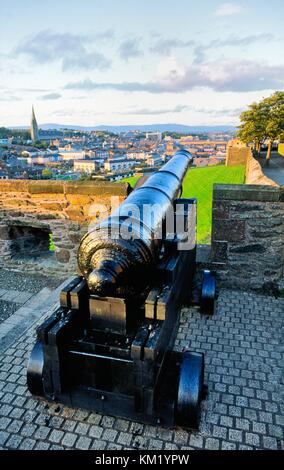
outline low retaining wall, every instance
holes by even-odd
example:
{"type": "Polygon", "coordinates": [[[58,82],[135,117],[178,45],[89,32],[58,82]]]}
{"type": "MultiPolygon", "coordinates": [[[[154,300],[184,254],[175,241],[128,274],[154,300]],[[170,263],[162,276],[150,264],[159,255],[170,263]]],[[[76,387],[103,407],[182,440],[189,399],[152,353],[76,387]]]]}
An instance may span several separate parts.
{"type": "Polygon", "coordinates": [[[278,186],[278,184],[263,174],[261,166],[259,162],[253,157],[252,152],[250,147],[242,146],[228,146],[227,150],[226,161],[226,166],[231,166],[246,165],[246,184],[248,184],[278,186]]]}
{"type": "Polygon", "coordinates": [[[222,285],[237,288],[277,291],[281,285],[283,277],[284,255],[284,188],[261,185],[215,185],[213,192],[212,249],[211,255],[213,266],[218,272],[218,277],[222,285]]]}
{"type": "Polygon", "coordinates": [[[246,167],[246,184],[263,185],[268,185],[277,187],[279,185],[278,184],[263,174],[262,168],[259,162],[253,157],[251,151],[247,158],[246,167]]]}
{"type": "Polygon", "coordinates": [[[110,208],[111,197],[116,196],[118,204],[127,196],[128,184],[124,183],[113,183],[89,181],[75,182],[56,181],[0,180],[0,254],[2,264],[13,268],[31,271],[45,271],[50,274],[69,273],[76,271],[76,255],[79,242],[91,222],[96,220],[98,216],[96,205],[105,205],[106,213],[100,215],[106,216],[110,208]],[[29,257],[29,253],[21,260],[14,260],[11,251],[11,236],[12,226],[19,231],[26,229],[51,233],[55,250],[54,255],[42,257],[29,257]]]}

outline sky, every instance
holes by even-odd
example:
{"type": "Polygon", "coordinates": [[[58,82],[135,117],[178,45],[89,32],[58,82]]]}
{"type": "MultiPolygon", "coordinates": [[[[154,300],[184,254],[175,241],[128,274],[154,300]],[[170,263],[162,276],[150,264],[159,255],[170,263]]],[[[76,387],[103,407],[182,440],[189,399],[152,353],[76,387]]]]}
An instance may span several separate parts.
{"type": "Polygon", "coordinates": [[[283,28],[284,0],[239,0],[224,2],[220,0],[60,0],[41,2],[37,0],[0,0],[0,126],[29,125],[32,105],[34,105],[38,122],[93,126],[100,125],[171,123],[198,125],[238,124],[238,116],[251,102],[270,95],[274,90],[284,90],[284,33],[283,28]]]}

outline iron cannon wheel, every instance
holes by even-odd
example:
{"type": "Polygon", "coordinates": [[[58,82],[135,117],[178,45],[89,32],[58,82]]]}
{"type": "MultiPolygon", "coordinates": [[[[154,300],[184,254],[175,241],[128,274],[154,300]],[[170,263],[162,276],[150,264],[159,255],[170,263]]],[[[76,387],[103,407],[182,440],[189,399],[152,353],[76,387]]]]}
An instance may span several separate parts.
{"type": "Polygon", "coordinates": [[[199,405],[202,398],[204,371],[204,355],[200,353],[188,352],[183,353],[183,359],[180,368],[179,386],[178,387],[176,409],[176,424],[182,426],[190,428],[197,428],[199,419],[199,405]]]}
{"type": "Polygon", "coordinates": [[[43,377],[44,359],[43,346],[41,341],[37,341],[34,346],[30,355],[27,370],[27,382],[28,388],[31,394],[38,396],[44,396],[43,383],[43,377]]]}
{"type": "Polygon", "coordinates": [[[209,314],[213,314],[214,312],[214,307],[216,296],[216,283],[215,272],[213,271],[208,270],[204,270],[201,297],[201,309],[202,313],[209,314]]]}

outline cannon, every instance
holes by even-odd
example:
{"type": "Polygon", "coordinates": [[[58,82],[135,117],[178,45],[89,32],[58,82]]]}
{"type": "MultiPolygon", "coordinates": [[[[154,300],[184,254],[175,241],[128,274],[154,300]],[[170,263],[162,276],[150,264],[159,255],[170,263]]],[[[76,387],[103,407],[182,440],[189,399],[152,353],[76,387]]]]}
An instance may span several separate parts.
{"type": "MultiPolygon", "coordinates": [[[[175,351],[173,347],[179,323],[179,308],[190,301],[196,254],[196,200],[181,198],[183,179],[193,158],[186,150],[180,150],[162,168],[147,179],[145,183],[130,193],[123,203],[107,218],[96,225],[82,238],[78,251],[78,263],[79,275],[73,278],[60,292],[60,306],[37,330],[37,340],[30,356],[27,373],[28,389],[34,395],[71,406],[83,408],[151,424],[158,424],[169,427],[180,426],[191,428],[198,428],[200,405],[204,392],[204,355],[194,351],[175,351]]],[[[214,295],[214,283],[209,273],[203,278],[208,287],[203,286],[207,314],[210,309],[210,300],[214,295]]]]}

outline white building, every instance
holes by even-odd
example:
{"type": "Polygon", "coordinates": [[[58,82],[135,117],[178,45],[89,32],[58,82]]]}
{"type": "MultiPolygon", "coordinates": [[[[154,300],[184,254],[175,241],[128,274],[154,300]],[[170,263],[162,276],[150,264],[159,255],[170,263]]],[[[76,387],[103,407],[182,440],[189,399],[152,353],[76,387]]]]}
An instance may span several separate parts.
{"type": "Polygon", "coordinates": [[[147,157],[147,153],[143,150],[137,149],[131,149],[126,152],[127,154],[127,158],[137,160],[143,160],[147,157]]]}
{"type": "Polygon", "coordinates": [[[94,173],[98,169],[100,165],[98,160],[97,160],[91,159],[93,160],[74,160],[74,171],[76,172],[90,174],[94,173]]]}
{"type": "Polygon", "coordinates": [[[84,159],[85,157],[85,151],[81,150],[80,151],[72,150],[60,150],[59,155],[59,159],[65,161],[71,160],[75,160],[84,159]]]}
{"type": "Polygon", "coordinates": [[[110,172],[114,172],[127,170],[137,165],[138,163],[137,161],[130,159],[123,158],[121,159],[115,158],[117,159],[111,159],[107,160],[104,164],[104,167],[105,171],[110,172]]]}
{"type": "Polygon", "coordinates": [[[163,161],[163,159],[161,155],[156,153],[151,153],[147,158],[147,163],[149,166],[153,166],[160,165],[163,161]]]}

